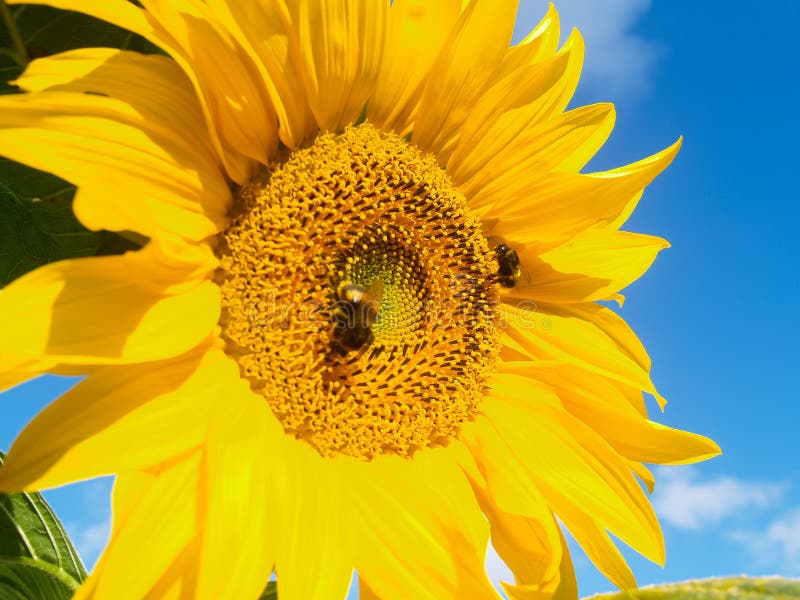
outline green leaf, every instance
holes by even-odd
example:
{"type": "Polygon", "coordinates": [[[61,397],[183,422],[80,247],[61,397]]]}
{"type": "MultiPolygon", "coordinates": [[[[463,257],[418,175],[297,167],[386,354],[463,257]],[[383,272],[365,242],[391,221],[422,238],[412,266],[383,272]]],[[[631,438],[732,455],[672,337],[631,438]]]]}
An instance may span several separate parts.
{"type": "Polygon", "coordinates": [[[105,231],[93,232],[83,227],[74,216],[72,205],[75,187],[52,175],[37,171],[7,159],[0,158],[0,288],[37,267],[58,260],[97,255],[120,254],[129,250],[138,249],[140,245],[114,233],[105,231]]]}
{"type": "MultiPolygon", "coordinates": [[[[140,36],[100,20],[85,15],[44,6],[23,4],[10,7],[11,14],[14,19],[30,59],[38,58],[81,47],[108,47],[133,50],[144,53],[158,53],[162,51],[140,36]]],[[[13,92],[18,90],[8,82],[18,77],[22,70],[15,60],[9,33],[0,21],[0,48],[7,50],[0,53],[0,94],[13,92]]]]}
{"type": "MultiPolygon", "coordinates": [[[[0,287],[36,268],[52,261],[103,254],[118,254],[141,246],[111,232],[92,232],[83,227],[72,214],[71,204],[76,187],[54,176],[0,157],[0,287]]],[[[85,15],[38,5],[17,5],[9,8],[30,59],[81,47],[113,47],[149,53],[161,51],[142,38],[120,28],[85,15]]],[[[18,92],[17,88],[9,83],[21,73],[22,69],[11,46],[11,36],[0,19],[0,94],[18,92]]]]}
{"type": "Polygon", "coordinates": [[[73,198],[76,187],[53,175],[35,170],[5,158],[0,157],[0,182],[5,187],[4,192],[14,194],[18,197],[30,201],[35,201],[39,199],[64,200],[69,201],[73,198]]]}
{"type": "Polygon", "coordinates": [[[800,598],[800,580],[793,580],[776,577],[734,577],[730,578],[717,578],[646,587],[635,591],[629,591],[612,594],[593,596],[590,600],[768,600],[791,600],[800,598]]]}
{"type": "MultiPolygon", "coordinates": [[[[17,493],[13,494],[0,494],[0,597],[4,600],[52,600],[69,599],[87,575],[79,556],[51,508],[39,493],[17,493]]],[[[0,465],[4,456],[0,451],[0,465]]]]}
{"type": "Polygon", "coordinates": [[[86,230],[74,216],[71,205],[74,188],[64,188],[62,183],[51,176],[34,172],[23,168],[25,174],[22,179],[31,178],[22,189],[46,192],[41,196],[30,196],[10,186],[18,181],[4,177],[3,166],[10,163],[15,168],[22,166],[8,161],[0,161],[0,287],[37,267],[61,259],[95,255],[103,245],[104,237],[100,234],[86,230]]]}
{"type": "Polygon", "coordinates": [[[158,48],[143,38],[131,32],[101,20],[79,13],[38,5],[23,5],[17,6],[13,13],[23,39],[31,52],[33,58],[44,56],[79,47],[108,47],[132,50],[145,53],[161,52],[158,48]]]}
{"type": "Polygon", "coordinates": [[[260,600],[278,600],[277,586],[276,582],[272,581],[267,584],[267,585],[259,599],[260,600]]]}

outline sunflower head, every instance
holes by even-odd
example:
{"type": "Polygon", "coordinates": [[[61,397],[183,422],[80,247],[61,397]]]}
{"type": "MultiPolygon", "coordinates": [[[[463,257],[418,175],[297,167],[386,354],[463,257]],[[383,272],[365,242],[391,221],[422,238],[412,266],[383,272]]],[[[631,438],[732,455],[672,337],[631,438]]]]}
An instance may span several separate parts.
{"type": "Polygon", "coordinates": [[[363,598],[498,598],[483,566],[489,541],[515,575],[504,587],[510,598],[576,598],[577,592],[562,523],[613,582],[626,589],[636,584],[610,533],[656,562],[664,562],[663,537],[646,495],[654,481],[644,463],[682,464],[718,454],[712,440],[650,422],[643,392],[662,400],[649,377],[650,359],[637,337],[606,303],[647,270],[666,241],[620,230],[647,186],[674,158],[680,143],[639,162],[601,173],[582,172],[611,132],[615,112],[607,103],[566,110],[578,81],[584,45],[575,31],[561,47],[555,9],[518,44],[510,46],[517,6],[514,0],[140,0],[34,0],[90,14],[140,34],[167,53],[148,57],[124,50],[82,49],[34,61],[17,83],[26,93],[0,98],[0,149],[10,157],[76,183],[75,214],[90,229],[134,232],[150,242],[134,253],[53,262],[10,284],[0,296],[0,312],[17,316],[0,330],[3,386],[47,372],[88,375],[25,428],[0,470],[0,490],[36,489],[115,472],[114,527],[108,549],[77,598],[256,598],[274,570],[282,600],[343,597],[355,568],[363,598]]]}
{"type": "Polygon", "coordinates": [[[222,334],[227,350],[255,391],[262,395],[287,432],[309,443],[325,456],[347,455],[367,459],[386,453],[412,456],[415,451],[454,440],[462,423],[475,417],[499,350],[497,264],[488,248],[479,220],[470,214],[465,198],[435,161],[398,136],[365,123],[336,133],[321,134],[305,147],[286,152],[238,192],[233,222],[219,237],[220,268],[216,276],[222,291],[222,334]]]}

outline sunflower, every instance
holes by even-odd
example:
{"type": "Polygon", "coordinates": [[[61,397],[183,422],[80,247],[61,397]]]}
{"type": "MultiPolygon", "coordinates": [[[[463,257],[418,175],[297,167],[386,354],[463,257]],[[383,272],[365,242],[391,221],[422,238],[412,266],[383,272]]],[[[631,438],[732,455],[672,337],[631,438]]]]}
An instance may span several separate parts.
{"type": "Polygon", "coordinates": [[[654,483],[644,463],[680,464],[709,458],[720,451],[711,440],[648,421],[643,391],[661,400],[649,378],[650,359],[634,334],[606,303],[647,270],[666,241],[620,230],[647,185],[674,159],[679,143],[629,166],[599,173],[580,173],[611,132],[615,111],[608,103],[565,110],[578,82],[584,47],[577,31],[559,48],[559,23],[554,8],[520,44],[509,48],[517,7],[511,0],[141,0],[37,0],[43,4],[84,12],[142,35],[167,53],[147,56],[123,50],[80,49],[33,61],[17,83],[26,93],[0,98],[0,146],[4,155],[77,184],[74,211],[86,228],[135,233],[143,247],[127,254],[66,260],[46,265],[13,282],[0,295],[0,312],[14,316],[0,330],[5,388],[46,372],[87,376],[36,417],[18,437],[0,473],[2,491],[39,489],[114,473],[112,540],[77,598],[256,598],[274,571],[281,600],[343,597],[356,569],[362,598],[498,598],[483,566],[489,540],[515,576],[504,588],[511,598],[575,598],[576,584],[559,519],[603,573],[623,589],[636,584],[609,533],[659,564],[665,559],[662,534],[643,487],[654,483]]]}

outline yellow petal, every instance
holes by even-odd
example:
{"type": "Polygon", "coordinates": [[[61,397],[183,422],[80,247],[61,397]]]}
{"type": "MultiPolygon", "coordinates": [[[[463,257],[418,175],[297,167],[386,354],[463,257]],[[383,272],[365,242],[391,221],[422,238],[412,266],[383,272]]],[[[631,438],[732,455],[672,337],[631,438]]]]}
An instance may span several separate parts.
{"type": "Polygon", "coordinates": [[[96,584],[98,576],[96,575],[102,567],[102,556],[96,564],[92,572],[89,576],[74,593],[71,600],[94,600],[95,598],[96,584]]]}
{"type": "Polygon", "coordinates": [[[343,481],[350,481],[338,467],[343,458],[324,459],[308,445],[284,435],[283,451],[285,470],[280,476],[278,497],[292,499],[282,503],[276,514],[277,528],[273,533],[277,541],[275,568],[278,576],[278,596],[286,600],[321,600],[345,597],[351,580],[354,566],[353,546],[354,542],[348,524],[358,517],[351,512],[351,507],[344,501],[340,490],[343,481]],[[309,547],[309,540],[313,540],[313,547],[309,547]]]}
{"type": "MultiPolygon", "coordinates": [[[[284,434],[262,397],[253,394],[247,382],[236,377],[228,377],[217,393],[217,399],[225,398],[226,412],[209,422],[205,464],[206,473],[203,492],[205,513],[201,518],[202,539],[199,557],[197,589],[193,598],[213,600],[221,598],[258,598],[268,580],[275,558],[275,546],[280,537],[274,529],[279,521],[272,507],[284,502],[291,502],[291,495],[277,496],[274,481],[284,459],[278,451],[278,443],[284,434]],[[231,543],[235,543],[236,551],[231,553],[231,543]]],[[[304,538],[306,545],[311,538],[304,538]]]]}
{"type": "Polygon", "coordinates": [[[490,522],[492,545],[514,574],[515,586],[503,584],[509,596],[531,598],[538,594],[542,597],[551,595],[559,586],[559,567],[561,560],[562,549],[559,528],[550,510],[541,498],[536,504],[531,504],[525,515],[520,515],[509,513],[497,507],[489,496],[479,491],[477,494],[483,510],[490,522]],[[512,590],[518,586],[526,588],[515,595],[512,590]]]}
{"type": "Polygon", "coordinates": [[[69,364],[112,364],[156,360],[176,356],[196,346],[210,334],[216,325],[219,313],[219,289],[210,280],[197,283],[194,264],[168,270],[159,266],[153,259],[154,252],[146,249],[124,255],[66,260],[43,266],[11,283],[0,293],[0,312],[13,316],[0,331],[0,346],[21,360],[42,361],[48,364],[61,362],[69,364]],[[182,284],[181,275],[194,285],[173,291],[169,289],[172,284],[182,284]]]}
{"type": "MultiPolygon", "coordinates": [[[[668,166],[682,145],[683,138],[681,136],[673,145],[668,148],[644,161],[606,172],[615,176],[626,176],[631,173],[632,167],[635,171],[637,165],[657,158],[665,161],[664,167],[668,166]]],[[[595,227],[603,229],[611,229],[616,230],[621,228],[633,212],[638,204],[641,195],[633,195],[627,202],[624,208],[614,219],[607,223],[603,222],[597,223],[595,227]]]]}
{"type": "Polygon", "coordinates": [[[611,382],[628,401],[642,416],[647,417],[648,414],[643,393],[642,390],[636,387],[623,384],[617,381],[613,381],[611,382]]]}
{"type": "Polygon", "coordinates": [[[39,361],[25,361],[17,362],[16,357],[4,357],[0,354],[0,364],[3,370],[0,374],[0,392],[5,392],[42,374],[46,368],[42,369],[39,361]]]}
{"type": "Polygon", "coordinates": [[[552,360],[572,364],[620,383],[652,394],[662,401],[649,376],[649,359],[635,336],[620,318],[607,309],[595,304],[559,306],[521,302],[515,306],[502,304],[503,321],[508,324],[505,333],[521,345],[532,358],[539,360],[552,360]]]}
{"type": "MultiPolygon", "coordinates": [[[[277,119],[260,74],[241,46],[238,37],[224,27],[205,3],[192,0],[177,3],[171,0],[144,0],[142,4],[161,30],[159,37],[165,47],[192,79],[207,113],[211,127],[216,130],[226,149],[231,149],[250,160],[266,164],[277,150],[277,119]]],[[[238,175],[235,181],[245,183],[238,175]]],[[[249,164],[250,172],[255,167],[249,164]]]]}
{"type": "Polygon", "coordinates": [[[359,600],[382,600],[369,586],[363,579],[359,579],[359,594],[358,596],[359,600]]]}
{"type": "Polygon", "coordinates": [[[273,111],[267,101],[258,106],[256,99],[259,95],[253,88],[258,86],[235,54],[240,51],[234,40],[214,29],[207,20],[193,18],[201,8],[194,0],[180,4],[184,11],[175,12],[174,6],[147,2],[147,9],[156,10],[154,15],[124,0],[33,0],[32,4],[42,4],[87,14],[141,35],[167,52],[181,67],[197,92],[212,142],[230,177],[239,184],[245,183],[254,172],[256,164],[247,152],[261,156],[268,155],[274,151],[277,138],[273,111]],[[246,103],[253,109],[254,125],[247,131],[247,115],[241,112],[246,103]],[[260,140],[253,134],[258,130],[266,137],[260,140]]]}
{"type": "MultiPolygon", "coordinates": [[[[688,464],[709,459],[722,453],[719,447],[713,440],[700,435],[676,429],[629,414],[622,416],[617,413],[609,413],[605,407],[590,407],[587,411],[585,403],[582,407],[584,413],[574,406],[570,411],[592,426],[597,431],[622,455],[636,461],[668,465],[688,464]]],[[[646,483],[648,478],[643,478],[646,483]]]]}
{"type": "Polygon", "coordinates": [[[311,109],[321,130],[333,131],[355,120],[361,112],[374,87],[384,48],[386,21],[390,3],[367,0],[299,0],[298,19],[298,32],[301,52],[304,62],[304,80],[311,109]]]}
{"type": "Polygon", "coordinates": [[[464,11],[430,70],[414,124],[413,143],[422,149],[436,155],[441,165],[446,165],[456,139],[470,111],[507,49],[512,35],[517,6],[516,0],[500,0],[493,2],[473,0],[464,11]]]}
{"type": "Polygon", "coordinates": [[[562,245],[540,254],[536,249],[519,246],[515,247],[527,272],[525,277],[513,291],[514,297],[525,298],[551,303],[571,303],[613,299],[618,292],[638,279],[648,270],[661,250],[669,247],[669,243],[658,237],[619,231],[606,231],[590,230],[562,245]]]}
{"type": "Polygon", "coordinates": [[[170,566],[164,570],[163,575],[150,591],[147,597],[162,600],[193,600],[196,596],[198,569],[199,539],[196,539],[189,543],[170,566]]]}
{"type": "Polygon", "coordinates": [[[316,130],[316,123],[309,107],[301,77],[301,63],[299,42],[293,29],[291,10],[297,0],[272,2],[265,2],[258,0],[208,0],[208,4],[217,17],[238,41],[252,60],[268,92],[278,118],[280,140],[289,148],[297,147],[316,130]]]}
{"type": "Polygon", "coordinates": [[[122,367],[109,367],[98,371],[42,411],[23,431],[12,446],[6,463],[0,470],[0,486],[3,490],[40,489],[126,470],[140,469],[159,464],[199,446],[205,439],[210,411],[224,389],[224,381],[239,380],[236,364],[217,350],[204,355],[184,357],[174,361],[122,367]]]}
{"type": "MultiPolygon", "coordinates": [[[[0,353],[0,392],[5,392],[25,383],[31,382],[38,377],[46,373],[66,377],[82,377],[93,371],[95,367],[54,364],[50,361],[21,359],[19,356],[7,355],[0,353]]],[[[21,390],[19,393],[24,394],[21,390]]]]}
{"type": "Polygon", "coordinates": [[[569,548],[562,532],[561,532],[562,559],[560,565],[559,587],[554,594],[552,600],[578,600],[578,590],[575,571],[571,558],[569,548]]]}
{"type": "Polygon", "coordinates": [[[561,555],[561,561],[559,565],[558,585],[555,590],[549,589],[543,590],[539,585],[519,585],[513,586],[503,583],[503,587],[510,600],[578,600],[577,584],[568,546],[563,535],[559,529],[559,537],[562,550],[561,555]]]}
{"type": "MultiPolygon", "coordinates": [[[[183,548],[166,568],[162,565],[162,573],[158,580],[144,597],[162,600],[187,600],[195,598],[197,568],[198,542],[196,537],[183,548]]],[[[72,600],[102,600],[100,596],[95,596],[98,579],[103,576],[105,555],[102,555],[89,577],[74,595],[72,600]]]]}
{"type": "Polygon", "coordinates": [[[156,472],[146,471],[128,471],[116,475],[112,491],[112,538],[124,525],[127,519],[132,513],[141,500],[151,488],[157,477],[156,472]]]}
{"type": "Polygon", "coordinates": [[[633,473],[639,478],[642,483],[644,483],[648,493],[652,494],[655,486],[655,479],[653,474],[649,469],[639,462],[628,460],[628,463],[633,473]]]}
{"type": "MultiPolygon", "coordinates": [[[[651,367],[651,360],[644,346],[635,333],[619,315],[609,308],[593,303],[573,304],[564,307],[561,313],[565,316],[584,320],[592,324],[610,338],[618,347],[625,354],[644,370],[649,372],[651,367]]],[[[547,311],[550,305],[545,305],[547,311]]]]}
{"type": "Polygon", "coordinates": [[[664,554],[661,532],[650,505],[626,464],[601,437],[562,408],[557,397],[529,379],[498,374],[495,379],[493,395],[485,399],[482,405],[484,414],[492,429],[475,425],[472,440],[467,442],[474,452],[479,448],[490,490],[495,480],[505,481],[504,488],[495,487],[494,498],[503,509],[520,514],[505,504],[519,502],[507,492],[521,488],[529,498],[540,492],[552,509],[565,523],[572,515],[585,515],[603,529],[608,529],[651,560],[662,563],[664,554]],[[511,478],[504,472],[512,462],[518,462],[527,477],[511,478]]]}
{"type": "MultiPolygon", "coordinates": [[[[494,129],[495,124],[506,124],[501,131],[486,131],[486,137],[472,140],[472,148],[466,146],[465,168],[454,174],[454,179],[472,202],[479,204],[487,201],[486,194],[495,194],[498,188],[505,192],[518,185],[518,180],[531,180],[539,173],[555,170],[566,170],[565,166],[575,162],[581,163],[590,157],[607,137],[612,129],[615,115],[612,104],[597,104],[576,109],[548,120],[538,125],[527,127],[524,116],[511,112],[491,123],[489,128],[494,129]],[[506,121],[518,118],[523,119],[512,125],[506,121]]],[[[496,231],[498,235],[508,236],[510,232],[514,239],[526,239],[514,227],[518,214],[499,219],[496,231]]],[[[520,204],[526,204],[531,196],[521,188],[516,200],[520,204]]]]}
{"type": "Polygon", "coordinates": [[[434,2],[423,0],[396,0],[391,5],[388,16],[386,47],[380,69],[376,87],[368,102],[367,119],[383,130],[392,131],[405,136],[410,130],[428,72],[460,15],[460,2],[456,0],[445,0],[434,2]]]}
{"type": "Polygon", "coordinates": [[[569,530],[598,569],[612,581],[620,589],[631,589],[636,587],[636,580],[630,568],[621,554],[606,532],[591,518],[577,511],[569,511],[560,516],[569,530]]]}
{"type": "MultiPolygon", "coordinates": [[[[720,448],[711,440],[703,436],[667,427],[649,420],[634,407],[622,391],[605,378],[568,364],[543,361],[534,361],[515,370],[516,374],[532,377],[549,385],[556,391],[566,409],[600,434],[620,454],[631,460],[659,464],[686,464],[706,460],[720,453],[720,448]]],[[[650,479],[644,472],[634,469],[646,482],[650,479]]]]}
{"type": "MultiPolygon", "coordinates": [[[[533,131],[550,118],[557,118],[566,106],[575,88],[583,55],[583,43],[576,31],[558,55],[550,59],[517,68],[495,83],[478,99],[462,129],[454,150],[447,164],[448,171],[469,197],[483,185],[479,183],[467,183],[481,171],[491,172],[479,179],[485,184],[536,152],[527,148],[545,133],[533,131]]],[[[574,144],[574,152],[581,151],[580,159],[573,158],[571,162],[579,162],[588,154],[587,160],[596,151],[607,137],[613,123],[613,113],[610,122],[596,136],[597,141],[590,139],[574,144]]],[[[580,123],[584,127],[589,123],[580,123]]]]}
{"type": "Polygon", "coordinates": [[[509,452],[509,448],[502,442],[488,420],[479,418],[462,428],[462,438],[472,453],[485,477],[478,478],[470,475],[478,500],[492,527],[492,544],[515,575],[515,586],[503,582],[503,587],[509,598],[516,600],[549,600],[554,597],[577,600],[577,588],[568,549],[550,508],[534,485],[523,464],[509,452]]]}
{"type": "Polygon", "coordinates": [[[142,111],[137,100],[133,104],[111,97],[58,91],[10,95],[0,97],[0,143],[6,156],[33,167],[49,171],[77,185],[74,209],[77,217],[88,229],[133,230],[150,237],[177,234],[197,241],[214,234],[227,225],[226,211],[230,200],[230,191],[216,164],[202,150],[198,151],[192,135],[184,139],[170,127],[168,111],[161,111],[160,118],[142,111]]]}
{"type": "Polygon", "coordinates": [[[515,46],[508,48],[499,69],[497,76],[501,78],[519,68],[548,58],[554,54],[558,47],[560,35],[560,27],[559,16],[552,3],[550,3],[546,14],[533,30],[515,46]]]}
{"type": "Polygon", "coordinates": [[[70,10],[87,14],[138,34],[152,40],[154,35],[152,26],[145,17],[144,11],[126,0],[7,0],[7,4],[25,4],[44,5],[65,10],[70,10]]]}
{"type": "MultiPolygon", "coordinates": [[[[128,104],[152,126],[157,124],[161,134],[188,141],[206,163],[205,168],[220,171],[221,165],[204,123],[202,110],[190,81],[173,59],[159,55],[143,55],[136,52],[106,48],[79,48],[32,61],[23,73],[14,83],[26,91],[37,92],[48,90],[87,92],[109,96],[128,104]]],[[[226,212],[231,200],[221,186],[202,200],[215,203],[207,208],[208,212],[226,212]]]]}
{"type": "Polygon", "coordinates": [[[526,363],[534,358],[532,354],[515,338],[504,333],[500,336],[501,348],[500,356],[503,361],[498,366],[504,366],[507,364],[526,363]]]}
{"type": "Polygon", "coordinates": [[[382,457],[367,464],[354,461],[342,470],[350,484],[345,490],[353,515],[352,534],[359,543],[355,546],[357,568],[360,576],[378,597],[431,599],[452,598],[498,598],[484,571],[485,554],[488,540],[488,528],[471,488],[457,464],[458,454],[465,451],[460,444],[452,443],[447,449],[419,452],[412,461],[394,457],[382,457]]]}
{"type": "Polygon", "coordinates": [[[517,239],[533,244],[542,250],[561,245],[581,232],[592,227],[620,228],[612,227],[630,208],[631,203],[640,197],[643,189],[671,162],[678,150],[679,143],[646,159],[618,169],[594,174],[579,174],[559,172],[529,172],[526,177],[505,178],[497,183],[488,185],[477,195],[470,198],[470,206],[481,219],[502,214],[499,226],[487,233],[494,236],[510,235],[509,241],[517,239]]]}
{"type": "Polygon", "coordinates": [[[116,600],[136,600],[147,597],[149,592],[197,533],[198,488],[199,482],[199,451],[175,463],[156,476],[146,492],[127,516],[124,525],[115,533],[94,575],[94,598],[112,598],[116,600]]]}
{"type": "Polygon", "coordinates": [[[504,361],[497,365],[498,372],[528,377],[533,376],[546,383],[560,394],[564,392],[572,393],[590,386],[596,386],[596,396],[610,395],[623,397],[637,413],[646,419],[648,414],[641,390],[590,372],[582,367],[564,362],[549,360],[534,360],[530,357],[522,360],[504,361]]]}
{"type": "MultiPolygon", "coordinates": [[[[14,83],[26,91],[35,92],[50,90],[100,94],[115,98],[131,106],[146,121],[158,126],[158,130],[165,136],[172,136],[189,141],[208,163],[208,169],[219,164],[219,159],[216,155],[204,124],[202,111],[191,83],[174,60],[160,55],[143,55],[136,52],[106,48],[79,48],[32,61],[23,73],[14,83]]],[[[221,205],[218,209],[225,210],[227,205],[223,198],[216,198],[221,205]]]]}
{"type": "Polygon", "coordinates": [[[15,281],[5,289],[0,297],[0,310],[15,317],[0,331],[0,343],[20,358],[41,361],[45,369],[53,363],[89,364],[96,363],[115,364],[157,360],[178,355],[196,346],[210,334],[216,324],[219,313],[219,289],[211,282],[200,284],[190,291],[177,295],[166,295],[137,284],[130,279],[138,273],[128,267],[136,266],[134,262],[117,256],[63,261],[47,265],[15,281]]]}

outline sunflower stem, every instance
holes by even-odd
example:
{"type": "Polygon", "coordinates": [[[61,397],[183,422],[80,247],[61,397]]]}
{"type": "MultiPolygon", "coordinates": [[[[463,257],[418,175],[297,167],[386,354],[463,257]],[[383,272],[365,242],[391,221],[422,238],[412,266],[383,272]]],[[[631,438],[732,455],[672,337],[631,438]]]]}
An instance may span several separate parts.
{"type": "Polygon", "coordinates": [[[15,20],[11,13],[5,0],[0,0],[0,15],[9,33],[15,52],[15,60],[20,67],[24,68],[29,63],[29,56],[26,48],[21,36],[15,20]]]}

